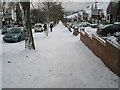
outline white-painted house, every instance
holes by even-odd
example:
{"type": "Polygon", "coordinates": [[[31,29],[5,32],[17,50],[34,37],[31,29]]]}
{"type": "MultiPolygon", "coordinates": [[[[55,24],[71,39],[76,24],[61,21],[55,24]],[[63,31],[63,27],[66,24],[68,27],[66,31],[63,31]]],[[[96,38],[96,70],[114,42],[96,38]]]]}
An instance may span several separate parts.
{"type": "Polygon", "coordinates": [[[91,20],[92,18],[92,22],[97,23],[101,20],[104,19],[102,20],[107,20],[107,9],[111,0],[106,1],[108,2],[94,2],[90,5],[86,7],[85,12],[88,13],[88,20],[91,20]]]}

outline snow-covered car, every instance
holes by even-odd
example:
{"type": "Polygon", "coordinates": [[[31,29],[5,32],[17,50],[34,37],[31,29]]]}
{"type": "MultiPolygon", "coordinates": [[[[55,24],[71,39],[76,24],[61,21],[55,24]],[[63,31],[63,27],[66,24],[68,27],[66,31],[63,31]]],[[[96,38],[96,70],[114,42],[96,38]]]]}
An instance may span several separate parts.
{"type": "Polygon", "coordinates": [[[111,36],[116,32],[120,32],[120,25],[118,24],[109,24],[111,25],[106,25],[98,28],[97,30],[97,34],[99,34],[105,36],[111,36]]]}
{"type": "Polygon", "coordinates": [[[97,28],[98,26],[98,24],[89,24],[89,26],[93,28],[97,28]]]}
{"type": "Polygon", "coordinates": [[[35,23],[34,30],[36,32],[43,32],[43,24],[39,23],[37,23],[36,25],[35,23]]]}
{"type": "Polygon", "coordinates": [[[15,27],[13,28],[12,28],[6,33],[5,34],[3,37],[3,41],[8,42],[17,42],[18,40],[18,42],[25,39],[26,35],[26,33],[24,29],[20,27],[15,27]]]}

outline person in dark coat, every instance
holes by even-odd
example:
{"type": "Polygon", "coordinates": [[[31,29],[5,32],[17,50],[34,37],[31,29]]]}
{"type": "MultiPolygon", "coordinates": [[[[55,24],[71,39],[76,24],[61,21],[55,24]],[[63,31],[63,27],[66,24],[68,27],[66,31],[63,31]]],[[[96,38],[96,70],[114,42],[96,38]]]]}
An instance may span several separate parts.
{"type": "Polygon", "coordinates": [[[45,23],[43,27],[44,27],[44,32],[47,31],[47,24],[45,23]]]}
{"type": "Polygon", "coordinates": [[[52,32],[53,24],[51,22],[50,27],[51,32],[52,32]]]}

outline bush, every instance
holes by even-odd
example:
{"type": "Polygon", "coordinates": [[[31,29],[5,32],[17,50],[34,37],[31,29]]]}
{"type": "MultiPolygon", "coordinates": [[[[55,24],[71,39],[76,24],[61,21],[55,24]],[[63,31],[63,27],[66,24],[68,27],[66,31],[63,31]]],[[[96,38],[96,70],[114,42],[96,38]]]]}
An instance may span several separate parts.
{"type": "Polygon", "coordinates": [[[116,41],[120,44],[120,32],[117,32],[113,35],[116,37],[116,41]]]}

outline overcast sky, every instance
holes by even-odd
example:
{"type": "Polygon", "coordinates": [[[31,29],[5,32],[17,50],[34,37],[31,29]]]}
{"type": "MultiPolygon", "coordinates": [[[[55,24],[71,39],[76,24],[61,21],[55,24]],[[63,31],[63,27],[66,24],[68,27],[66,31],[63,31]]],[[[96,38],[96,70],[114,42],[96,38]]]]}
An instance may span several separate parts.
{"type": "MultiPolygon", "coordinates": [[[[88,2],[90,3],[80,2],[62,2],[62,5],[65,11],[77,11],[83,9],[89,5],[90,4],[92,3],[88,2]]],[[[34,4],[35,7],[37,7],[37,4],[39,3],[34,4]]]]}
{"type": "Polygon", "coordinates": [[[63,2],[62,4],[64,9],[68,11],[77,11],[82,9],[85,8],[85,3],[81,2],[63,2]]]}
{"type": "Polygon", "coordinates": [[[93,4],[95,2],[62,2],[62,4],[66,11],[76,11],[86,8],[88,6],[93,4]]]}

